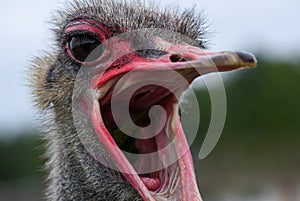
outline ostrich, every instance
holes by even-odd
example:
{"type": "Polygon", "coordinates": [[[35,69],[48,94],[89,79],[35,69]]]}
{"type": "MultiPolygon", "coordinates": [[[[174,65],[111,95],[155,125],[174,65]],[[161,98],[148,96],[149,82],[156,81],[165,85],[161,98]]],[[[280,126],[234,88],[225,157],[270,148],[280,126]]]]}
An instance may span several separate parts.
{"type": "MultiPolygon", "coordinates": [[[[46,136],[47,144],[46,156],[48,160],[45,165],[48,172],[47,186],[45,197],[48,201],[85,200],[137,201],[141,200],[158,201],[165,200],[198,201],[202,200],[197,186],[191,154],[179,120],[178,109],[178,101],[170,90],[152,83],[137,89],[132,95],[128,110],[135,124],[139,127],[144,128],[151,124],[158,126],[161,117],[156,115],[157,121],[150,121],[150,108],[159,104],[166,112],[166,121],[158,135],[143,139],[126,135],[118,126],[112,115],[112,92],[115,87],[118,91],[116,97],[121,108],[125,107],[122,98],[127,90],[147,79],[162,80],[168,83],[173,83],[172,87],[179,87],[177,91],[179,96],[198,75],[218,71],[226,71],[255,66],[256,61],[252,54],[243,52],[209,52],[204,49],[206,28],[203,17],[195,13],[193,9],[180,12],[176,9],[159,9],[156,5],[135,1],[114,0],[110,1],[98,0],[79,0],[68,4],[65,9],[57,12],[54,25],[55,41],[54,46],[49,53],[37,58],[30,69],[30,77],[34,100],[39,109],[50,114],[47,118],[48,132],[46,136]],[[140,173],[140,166],[157,166],[163,163],[163,158],[152,158],[148,161],[138,158],[134,165],[122,151],[138,154],[145,154],[158,151],[168,144],[173,138],[177,139],[171,146],[172,151],[166,151],[164,157],[178,156],[178,160],[153,171],[140,173]],[[87,69],[93,75],[92,79],[79,79],[82,83],[75,87],[78,75],[82,69],[87,69]],[[170,36],[169,32],[181,34],[193,40],[189,43],[180,41],[176,34],[170,36]],[[177,86],[178,74],[186,79],[188,85],[177,86]],[[74,115],[74,105],[81,105],[75,101],[82,102],[81,113],[74,115]],[[151,30],[156,29],[162,30],[159,35],[153,35],[151,30]],[[129,33],[120,39],[112,39],[123,33],[129,33]],[[127,77],[122,76],[130,72],[137,72],[127,77]],[[175,76],[171,76],[170,71],[178,72],[175,76]],[[142,34],[134,31],[144,29],[142,34]],[[96,93],[89,93],[85,95],[88,90],[96,93]],[[119,81],[123,84],[116,86],[119,81]]],[[[134,132],[143,137],[142,129],[134,132]]]]}

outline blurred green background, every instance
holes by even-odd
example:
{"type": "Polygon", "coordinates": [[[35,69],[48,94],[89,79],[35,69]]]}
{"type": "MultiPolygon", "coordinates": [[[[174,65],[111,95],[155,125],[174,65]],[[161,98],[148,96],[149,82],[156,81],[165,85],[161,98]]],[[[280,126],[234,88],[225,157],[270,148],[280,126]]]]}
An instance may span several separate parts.
{"type": "MultiPolygon", "coordinates": [[[[228,109],[225,127],[220,140],[213,152],[205,160],[199,160],[197,156],[202,142],[210,121],[210,100],[206,89],[198,89],[194,87],[198,97],[201,114],[200,128],[197,139],[193,143],[192,149],[200,188],[205,200],[211,201],[240,200],[267,200],[294,201],[299,200],[300,180],[300,124],[299,119],[300,105],[300,62],[282,62],[258,57],[258,67],[254,69],[248,69],[230,73],[224,81],[227,95],[228,109]]],[[[42,134],[34,131],[25,131],[17,137],[0,141],[0,157],[1,161],[0,172],[0,194],[1,200],[41,200],[43,186],[42,182],[44,175],[42,169],[43,160],[41,156],[43,152],[43,145],[42,134]]]]}
{"type": "MultiPolygon", "coordinates": [[[[200,188],[202,190],[205,200],[234,200],[279,201],[296,201],[300,200],[300,125],[299,117],[300,111],[300,62],[283,62],[266,59],[258,56],[258,65],[256,69],[243,70],[233,73],[234,80],[225,82],[227,96],[228,108],[226,122],[224,130],[220,140],[213,152],[204,160],[196,160],[196,166],[200,188]]],[[[207,131],[209,120],[209,98],[207,92],[202,90],[198,94],[203,120],[200,124],[200,131],[198,136],[198,140],[203,140],[203,136],[207,131]]],[[[199,145],[196,140],[193,145],[194,155],[198,154],[199,149],[199,145]]]]}

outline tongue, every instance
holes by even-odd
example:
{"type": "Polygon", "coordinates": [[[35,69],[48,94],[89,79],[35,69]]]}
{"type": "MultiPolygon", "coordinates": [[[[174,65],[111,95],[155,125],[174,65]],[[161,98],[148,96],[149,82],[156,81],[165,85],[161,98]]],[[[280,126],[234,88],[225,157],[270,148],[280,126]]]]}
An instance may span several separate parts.
{"type": "Polygon", "coordinates": [[[144,183],[148,190],[154,191],[158,189],[159,188],[161,183],[159,179],[157,178],[141,177],[140,177],[143,183],[144,183]]]}
{"type": "MultiPolygon", "coordinates": [[[[136,147],[139,151],[139,154],[145,154],[150,153],[156,151],[155,139],[152,138],[150,139],[141,140],[141,139],[136,140],[136,147]]],[[[155,160],[152,158],[147,158],[140,156],[138,159],[138,160],[135,165],[136,169],[139,171],[143,172],[143,170],[147,170],[147,167],[151,166],[151,167],[155,168],[155,160]]],[[[140,178],[146,187],[149,191],[154,191],[158,189],[160,187],[161,183],[159,179],[154,177],[155,178],[151,178],[146,176],[140,176],[140,178]]]]}

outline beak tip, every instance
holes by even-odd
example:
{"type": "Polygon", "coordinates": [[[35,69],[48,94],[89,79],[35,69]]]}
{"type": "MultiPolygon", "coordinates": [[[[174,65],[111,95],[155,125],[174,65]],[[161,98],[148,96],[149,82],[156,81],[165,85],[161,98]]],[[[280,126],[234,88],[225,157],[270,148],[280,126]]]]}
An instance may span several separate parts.
{"type": "Polygon", "coordinates": [[[243,62],[251,64],[251,66],[256,66],[257,60],[255,56],[251,53],[247,52],[236,52],[237,55],[243,62]]]}

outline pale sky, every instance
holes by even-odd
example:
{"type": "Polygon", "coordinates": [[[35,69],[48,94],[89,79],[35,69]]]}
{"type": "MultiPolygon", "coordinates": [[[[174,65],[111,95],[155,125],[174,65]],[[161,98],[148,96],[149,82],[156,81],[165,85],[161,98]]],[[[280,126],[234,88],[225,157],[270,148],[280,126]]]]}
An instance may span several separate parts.
{"type": "MultiPolygon", "coordinates": [[[[287,59],[299,57],[300,47],[300,0],[254,0],[250,1],[234,0],[228,0],[224,1],[216,0],[186,0],[181,2],[181,6],[186,7],[197,5],[197,9],[205,9],[207,15],[212,25],[210,29],[214,31],[214,37],[211,38],[210,49],[215,50],[239,50],[258,51],[265,52],[274,58],[287,59]]],[[[47,29],[51,26],[46,22],[51,20],[51,14],[57,6],[57,2],[63,2],[63,0],[28,0],[24,1],[10,0],[1,3],[0,12],[1,26],[0,38],[1,42],[0,51],[1,70],[0,77],[0,90],[1,94],[0,103],[0,133],[4,130],[10,130],[17,131],[22,129],[26,126],[30,127],[34,127],[36,116],[34,116],[29,91],[25,86],[26,70],[29,65],[31,59],[42,51],[48,50],[51,39],[51,33],[47,29]]],[[[173,1],[169,0],[162,3],[168,4],[173,1]]]]}

